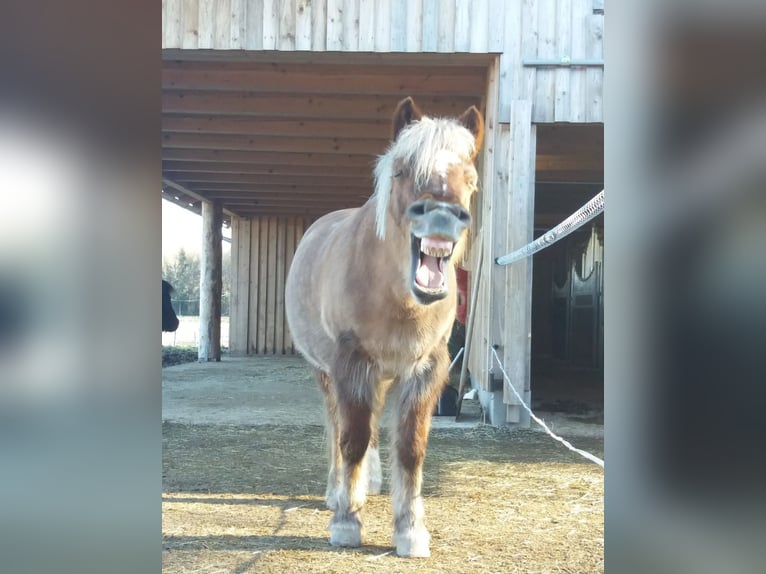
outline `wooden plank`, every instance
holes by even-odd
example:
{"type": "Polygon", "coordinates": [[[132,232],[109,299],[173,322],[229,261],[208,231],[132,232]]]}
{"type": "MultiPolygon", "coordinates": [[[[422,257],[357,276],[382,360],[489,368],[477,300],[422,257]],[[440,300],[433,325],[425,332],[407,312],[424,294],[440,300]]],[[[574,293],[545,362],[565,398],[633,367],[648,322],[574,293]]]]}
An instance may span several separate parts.
{"type": "Polygon", "coordinates": [[[208,0],[201,0],[198,5],[198,45],[199,49],[212,49],[214,46],[214,4],[208,0]]]}
{"type": "Polygon", "coordinates": [[[455,47],[454,41],[455,39],[455,0],[439,0],[438,5],[437,44],[437,51],[442,52],[455,52],[455,47]]]}
{"type": "Polygon", "coordinates": [[[300,51],[312,49],[312,14],[313,6],[311,0],[297,0],[296,9],[296,44],[295,48],[300,51]]]}
{"type": "Polygon", "coordinates": [[[326,50],[327,42],[327,0],[312,0],[312,8],[311,12],[312,24],[312,50],[322,52],[326,50]]]}
{"type": "Polygon", "coordinates": [[[250,227],[250,220],[246,218],[232,217],[232,247],[231,252],[232,288],[229,347],[231,354],[247,354],[249,347],[248,335],[249,327],[250,281],[250,250],[251,244],[250,227]]]}
{"type": "Polygon", "coordinates": [[[182,43],[183,27],[183,0],[163,0],[163,21],[162,25],[163,35],[163,48],[176,48],[181,47],[182,43]]]}
{"type": "MultiPolygon", "coordinates": [[[[538,0],[522,0],[521,29],[523,34],[521,50],[522,60],[529,59],[533,59],[538,57],[538,8],[537,4],[538,0]]],[[[535,94],[536,68],[531,67],[524,67],[521,71],[522,80],[515,86],[515,90],[511,98],[517,100],[534,100],[535,94]]],[[[517,64],[521,67],[521,61],[517,64]]]]}
{"type": "Polygon", "coordinates": [[[375,40],[374,44],[376,52],[387,52],[391,50],[391,0],[376,0],[375,21],[375,40]]]}
{"type": "MultiPolygon", "coordinates": [[[[455,0],[454,33],[453,47],[455,52],[466,52],[470,50],[471,40],[472,23],[478,20],[472,20],[472,10],[476,10],[475,16],[480,17],[478,12],[479,6],[474,7],[472,0],[455,0]]],[[[477,4],[486,4],[486,0],[477,4]]],[[[483,31],[486,38],[486,26],[483,31]]]]}
{"type": "MultiPolygon", "coordinates": [[[[488,23],[486,19],[484,26],[488,26],[488,33],[484,33],[488,38],[486,50],[497,53],[501,53],[505,44],[505,17],[506,11],[519,10],[519,2],[509,3],[499,0],[490,0],[488,9],[489,15],[488,23]]],[[[471,50],[474,51],[483,51],[481,50],[471,50]]]]}
{"type": "Polygon", "coordinates": [[[268,118],[219,116],[211,115],[188,115],[186,116],[165,116],[162,120],[162,132],[167,133],[187,133],[232,134],[282,137],[286,136],[325,137],[329,134],[339,137],[368,139],[372,138],[389,139],[390,123],[383,120],[360,120],[344,121],[340,120],[302,119],[274,120],[268,118]]]}
{"type": "MultiPolygon", "coordinates": [[[[161,57],[163,61],[201,61],[225,63],[230,62],[269,62],[277,64],[299,64],[303,65],[348,64],[350,55],[342,52],[313,51],[309,53],[293,51],[271,51],[267,52],[253,51],[193,51],[177,49],[169,49],[162,52],[161,57]]],[[[391,70],[403,66],[431,66],[437,68],[456,66],[486,66],[494,56],[485,54],[461,53],[438,54],[422,52],[413,54],[397,53],[388,54],[369,52],[354,54],[354,65],[375,67],[384,66],[391,70]]]]}
{"type": "Polygon", "coordinates": [[[276,313],[277,291],[277,253],[278,219],[275,217],[268,217],[268,271],[267,280],[268,284],[267,291],[266,326],[266,354],[276,354],[276,313]]]}
{"type": "Polygon", "coordinates": [[[518,2],[505,6],[503,54],[500,58],[500,73],[501,81],[499,95],[499,112],[498,121],[505,123],[510,123],[510,102],[522,89],[522,39],[524,35],[522,29],[522,4],[518,2]]]}
{"type": "MultiPolygon", "coordinates": [[[[536,80],[533,110],[533,118],[535,122],[552,122],[554,118],[555,82],[556,71],[549,68],[539,68],[536,73],[536,80]]],[[[538,0],[538,57],[544,59],[554,59],[556,55],[556,0],[538,0]]]]}
{"type": "Polygon", "coordinates": [[[279,33],[279,21],[280,17],[279,10],[279,0],[262,0],[263,4],[262,37],[262,49],[267,50],[276,50],[277,44],[279,33]]]}
{"type": "Polygon", "coordinates": [[[326,39],[327,50],[339,51],[343,49],[343,0],[327,0],[327,41],[326,39]]]}
{"type": "Polygon", "coordinates": [[[244,64],[219,64],[208,62],[165,62],[162,71],[163,90],[188,90],[238,92],[270,92],[307,93],[393,94],[399,96],[424,94],[441,95],[455,94],[468,96],[480,92],[480,84],[487,66],[437,68],[422,66],[409,66],[395,69],[342,65],[305,66],[262,63],[244,64]]]}
{"type": "MultiPolygon", "coordinates": [[[[524,245],[533,239],[534,213],[534,167],[535,141],[531,101],[513,101],[512,108],[509,200],[507,215],[509,226],[509,251],[524,245]]],[[[507,269],[505,288],[506,299],[505,346],[502,356],[506,371],[517,390],[527,402],[530,394],[532,270],[532,259],[528,258],[514,264],[507,269]]],[[[529,426],[529,418],[525,411],[515,407],[508,409],[508,422],[517,422],[523,426],[529,426]]],[[[507,384],[504,384],[504,402],[509,405],[516,405],[517,401],[507,384]]]]}
{"type": "MultiPolygon", "coordinates": [[[[555,70],[554,75],[554,107],[553,111],[554,121],[561,122],[569,121],[571,115],[570,106],[570,86],[572,73],[569,67],[562,67],[555,70]]],[[[556,26],[556,58],[560,59],[571,56],[571,42],[572,1],[559,0],[557,5],[556,26]]]]}
{"type": "Polygon", "coordinates": [[[182,36],[181,48],[189,50],[198,48],[199,39],[198,24],[199,11],[198,0],[186,0],[183,7],[182,22],[183,29],[182,36]]]}
{"type": "Polygon", "coordinates": [[[507,344],[505,337],[506,307],[507,296],[506,287],[508,267],[501,267],[494,264],[494,259],[509,252],[509,227],[513,224],[508,219],[508,203],[509,169],[508,160],[510,153],[510,124],[500,124],[496,139],[496,168],[491,175],[496,192],[492,197],[492,213],[493,221],[492,228],[491,253],[487,261],[492,262],[492,279],[490,284],[489,303],[490,311],[488,328],[490,345],[498,345],[500,355],[507,344]]]}
{"type": "MultiPolygon", "coordinates": [[[[236,174],[202,174],[198,173],[189,175],[179,174],[173,180],[183,185],[198,183],[208,185],[212,183],[238,183],[245,187],[252,184],[252,189],[263,188],[269,188],[273,186],[288,187],[324,188],[328,187],[337,189],[342,188],[368,188],[372,184],[370,177],[352,178],[337,178],[330,176],[322,176],[306,175],[298,176],[276,175],[261,175],[251,176],[236,174]]],[[[332,190],[317,189],[318,193],[327,193],[332,190]]]]}
{"type": "Polygon", "coordinates": [[[255,152],[242,151],[220,150],[179,149],[167,147],[162,150],[162,160],[171,160],[192,161],[217,165],[221,163],[246,162],[255,165],[268,165],[323,166],[341,165],[346,167],[357,166],[364,166],[372,169],[373,159],[362,155],[337,154],[283,153],[255,152]]]}
{"type": "MultiPolygon", "coordinates": [[[[591,122],[603,122],[603,68],[588,68],[585,72],[586,76],[587,94],[587,104],[585,109],[586,121],[591,122]]],[[[589,18],[590,25],[586,51],[588,57],[594,59],[603,59],[603,38],[604,14],[591,14],[589,18]]]]}
{"type": "Polygon", "coordinates": [[[284,322],[285,312],[284,305],[285,299],[284,292],[285,288],[286,258],[286,242],[287,218],[279,218],[277,221],[277,235],[275,248],[276,254],[276,289],[275,294],[276,298],[275,309],[275,346],[274,350],[275,354],[284,354],[284,322]]]}
{"type": "Polygon", "coordinates": [[[290,51],[295,50],[296,24],[296,9],[295,0],[279,0],[279,32],[277,44],[277,49],[290,51]]]}
{"type": "MultiPolygon", "coordinates": [[[[299,117],[380,119],[390,118],[399,100],[395,96],[365,95],[343,95],[325,94],[312,96],[304,95],[247,93],[164,91],[162,97],[163,113],[187,113],[233,115],[299,117]]],[[[420,96],[417,102],[428,115],[458,115],[471,105],[481,105],[481,96],[450,96],[420,96]]]]}
{"type": "Polygon", "coordinates": [[[163,145],[180,149],[197,149],[253,151],[311,153],[320,153],[361,155],[376,155],[385,152],[385,140],[368,140],[358,139],[352,140],[336,138],[329,139],[288,137],[283,138],[264,136],[253,136],[210,134],[164,133],[162,137],[163,145]]]}
{"type": "Polygon", "coordinates": [[[390,21],[390,38],[391,36],[390,51],[403,52],[407,50],[407,0],[392,0],[391,4],[390,21]]]}
{"type": "Polygon", "coordinates": [[[422,17],[422,39],[421,50],[424,52],[436,52],[438,45],[439,0],[423,0],[422,17]]]}
{"type": "Polygon", "coordinates": [[[214,10],[214,48],[221,50],[226,50],[231,49],[231,0],[216,0],[214,10]]]}
{"type": "Polygon", "coordinates": [[[260,231],[259,258],[258,262],[259,268],[258,321],[258,354],[267,354],[267,318],[269,271],[268,264],[269,242],[269,231],[268,218],[260,218],[260,231]]]}
{"type": "Polygon", "coordinates": [[[248,0],[246,11],[246,31],[244,43],[244,47],[248,50],[263,50],[263,24],[264,6],[263,2],[259,1],[253,2],[248,0]]]}
{"type": "MultiPolygon", "coordinates": [[[[469,41],[468,50],[472,52],[487,52],[489,43],[488,29],[492,21],[498,20],[499,13],[489,11],[489,0],[479,0],[469,4],[469,28],[468,32],[469,36],[468,41],[469,41]],[[491,20],[489,15],[491,13],[491,20]]],[[[460,28],[462,16],[458,13],[456,25],[460,28]]],[[[498,5],[493,7],[496,9],[503,10],[503,2],[498,5]]],[[[456,35],[456,49],[458,43],[456,35]]],[[[501,22],[503,18],[499,18],[501,22]]]]}
{"type": "MultiPolygon", "coordinates": [[[[321,166],[279,165],[264,165],[248,163],[227,163],[213,164],[209,162],[163,161],[163,173],[167,173],[169,178],[173,180],[173,173],[205,173],[271,175],[310,175],[361,178],[371,179],[371,168],[367,166],[337,166],[333,165],[321,166]]],[[[551,169],[565,169],[557,164],[551,164],[551,169]]],[[[571,168],[578,166],[573,160],[571,168]]],[[[549,164],[542,164],[545,170],[549,164]]]]}
{"type": "MultiPolygon", "coordinates": [[[[584,59],[587,53],[586,49],[590,11],[591,0],[572,0],[572,9],[570,29],[570,54],[572,59],[584,59]]],[[[585,109],[587,100],[586,75],[585,69],[575,69],[570,72],[569,100],[570,114],[570,122],[584,122],[586,117],[585,109]]]]}
{"type": "MultiPolygon", "coordinates": [[[[286,219],[285,252],[285,284],[291,267],[293,258],[295,251],[295,241],[296,233],[295,224],[296,220],[293,216],[286,219]]],[[[288,322],[286,318],[286,306],[283,313],[284,331],[284,354],[293,354],[293,344],[288,322]]]]}
{"type": "MultiPolygon", "coordinates": [[[[196,162],[174,161],[163,161],[163,173],[169,174],[168,178],[173,179],[172,174],[179,173],[222,173],[268,175],[314,175],[371,179],[371,167],[343,166],[328,165],[324,166],[276,165],[263,165],[247,163],[229,163],[213,164],[209,162],[196,162]]],[[[552,164],[552,169],[560,169],[556,164],[552,164]]],[[[578,167],[574,163],[569,167],[578,167]]],[[[547,169],[547,164],[542,165],[547,169]]]]}
{"type": "Polygon", "coordinates": [[[375,48],[375,0],[359,0],[359,42],[358,46],[360,51],[373,51],[375,48]]]}
{"type": "Polygon", "coordinates": [[[342,49],[345,51],[357,51],[359,47],[359,5],[358,0],[344,0],[343,4],[342,23],[343,30],[342,35],[342,49]]]}
{"type": "Polygon", "coordinates": [[[230,27],[230,49],[243,49],[245,46],[246,32],[246,23],[247,0],[231,0],[230,27]]]}
{"type": "Polygon", "coordinates": [[[423,0],[414,0],[407,2],[406,23],[406,52],[419,52],[422,46],[423,14],[423,0]]]}
{"type": "Polygon", "coordinates": [[[260,268],[259,262],[260,254],[260,218],[246,218],[250,223],[251,235],[251,243],[248,261],[250,286],[248,304],[248,354],[258,354],[259,314],[259,296],[260,284],[259,280],[260,268]]]}

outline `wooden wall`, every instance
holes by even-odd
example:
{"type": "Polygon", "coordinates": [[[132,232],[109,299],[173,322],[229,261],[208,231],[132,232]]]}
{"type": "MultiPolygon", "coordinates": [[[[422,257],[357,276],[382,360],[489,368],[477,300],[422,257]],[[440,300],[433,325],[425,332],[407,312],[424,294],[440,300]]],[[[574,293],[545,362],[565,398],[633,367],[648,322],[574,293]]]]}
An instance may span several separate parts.
{"type": "Polygon", "coordinates": [[[501,80],[499,98],[499,121],[509,124],[511,100],[528,100],[532,102],[532,117],[534,122],[603,122],[602,99],[603,67],[559,67],[525,66],[523,61],[534,59],[557,60],[601,60],[603,56],[603,3],[590,0],[163,0],[163,48],[191,50],[255,50],[336,52],[464,52],[501,54],[501,80]]]}
{"type": "Polygon", "coordinates": [[[257,217],[251,218],[232,217],[232,293],[230,325],[230,351],[233,355],[256,354],[293,354],[294,350],[285,316],[284,293],[285,280],[298,242],[310,222],[302,218],[257,217]]]}

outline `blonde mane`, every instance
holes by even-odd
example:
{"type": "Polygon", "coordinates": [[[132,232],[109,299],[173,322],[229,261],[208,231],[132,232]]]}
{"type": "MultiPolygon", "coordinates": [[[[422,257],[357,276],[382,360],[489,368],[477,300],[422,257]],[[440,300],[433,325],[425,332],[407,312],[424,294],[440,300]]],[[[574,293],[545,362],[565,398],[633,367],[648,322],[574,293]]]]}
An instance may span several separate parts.
{"type": "Polygon", "coordinates": [[[374,171],[376,208],[376,232],[380,239],[385,239],[387,213],[392,187],[393,167],[395,160],[400,159],[409,165],[413,176],[415,188],[419,188],[426,184],[439,164],[444,162],[445,150],[467,160],[475,154],[475,140],[471,132],[454,119],[423,117],[401,130],[397,138],[389,147],[385,153],[378,158],[374,171]]]}

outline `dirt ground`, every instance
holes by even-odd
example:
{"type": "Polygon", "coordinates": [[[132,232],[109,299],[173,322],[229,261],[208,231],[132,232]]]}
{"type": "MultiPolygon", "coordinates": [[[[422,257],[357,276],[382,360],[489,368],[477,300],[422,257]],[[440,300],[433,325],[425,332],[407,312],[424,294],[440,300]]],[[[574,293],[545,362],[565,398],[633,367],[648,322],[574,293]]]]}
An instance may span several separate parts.
{"type": "MultiPolygon", "coordinates": [[[[301,358],[268,358],[226,359],[223,363],[181,365],[163,369],[163,573],[195,573],[392,572],[449,572],[580,573],[603,572],[603,470],[562,447],[541,432],[498,429],[481,425],[477,407],[466,402],[467,420],[456,424],[451,417],[435,417],[425,465],[424,491],[427,522],[431,535],[431,558],[415,560],[397,559],[391,546],[392,518],[386,483],[383,494],[369,497],[364,512],[364,546],[355,550],[331,548],[327,527],[332,514],[323,506],[326,466],[321,398],[301,358]]],[[[575,435],[566,436],[577,446],[603,456],[603,431],[576,433],[576,425],[562,424],[561,429],[572,428],[575,435]]],[[[389,451],[383,448],[384,465],[389,451]]]]}

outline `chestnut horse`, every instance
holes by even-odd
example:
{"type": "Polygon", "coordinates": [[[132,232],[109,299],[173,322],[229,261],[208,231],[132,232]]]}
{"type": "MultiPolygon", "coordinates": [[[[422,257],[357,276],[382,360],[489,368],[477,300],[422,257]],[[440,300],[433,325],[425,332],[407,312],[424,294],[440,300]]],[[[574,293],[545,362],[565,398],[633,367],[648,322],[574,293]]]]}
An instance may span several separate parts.
{"type": "Polygon", "coordinates": [[[469,202],[479,183],[474,163],[483,135],[483,118],[473,105],[457,119],[424,117],[410,97],[399,103],[393,116],[393,142],[375,164],[375,194],[361,207],[333,212],[318,219],[305,233],[294,256],[286,285],[287,318],[295,346],[312,366],[325,397],[331,456],[326,501],[334,515],[330,524],[330,544],[357,548],[362,542],[361,511],[367,492],[379,494],[382,480],[378,444],[379,420],[390,387],[397,389],[391,457],[394,528],[393,540],[398,556],[430,556],[421,490],[422,470],[432,413],[448,377],[449,358],[447,344],[455,316],[457,291],[454,265],[460,256],[470,222],[469,202]]]}

